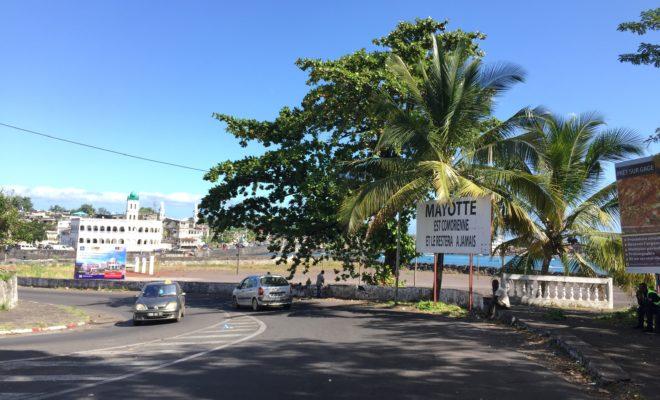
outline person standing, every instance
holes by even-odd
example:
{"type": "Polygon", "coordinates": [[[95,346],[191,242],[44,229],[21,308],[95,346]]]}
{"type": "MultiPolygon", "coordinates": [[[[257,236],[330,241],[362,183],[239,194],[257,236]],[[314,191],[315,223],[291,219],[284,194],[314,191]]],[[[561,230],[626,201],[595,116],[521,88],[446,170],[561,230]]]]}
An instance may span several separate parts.
{"type": "MultiPolygon", "coordinates": [[[[644,329],[644,319],[647,314],[648,304],[648,289],[646,283],[641,283],[638,285],[638,289],[636,293],[636,298],[638,303],[637,314],[637,324],[634,329],[644,329]]],[[[647,319],[647,324],[649,323],[647,319]]]]}
{"type": "Polygon", "coordinates": [[[325,281],[324,274],[324,270],[320,270],[322,271],[317,275],[316,281],[317,293],[317,298],[321,298],[321,291],[325,281]]]}
{"type": "Polygon", "coordinates": [[[645,331],[649,332],[653,332],[660,333],[660,328],[658,325],[660,322],[660,296],[654,289],[649,289],[647,296],[647,326],[645,331]],[[655,321],[655,331],[654,328],[654,319],[655,321]]]}

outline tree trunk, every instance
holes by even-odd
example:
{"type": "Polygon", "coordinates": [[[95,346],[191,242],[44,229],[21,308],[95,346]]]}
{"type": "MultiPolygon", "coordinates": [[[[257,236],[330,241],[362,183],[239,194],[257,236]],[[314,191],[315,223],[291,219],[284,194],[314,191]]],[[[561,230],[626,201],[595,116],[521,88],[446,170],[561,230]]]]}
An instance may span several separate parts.
{"type": "Polygon", "coordinates": [[[436,253],[434,259],[434,279],[435,277],[434,283],[433,298],[434,302],[439,301],[440,297],[440,292],[442,285],[442,276],[444,265],[444,253],[436,253]]]}
{"type": "Polygon", "coordinates": [[[551,260],[551,257],[545,257],[543,260],[541,274],[543,275],[547,275],[549,272],[549,268],[551,260]]]}
{"type": "MultiPolygon", "coordinates": [[[[541,274],[544,275],[548,275],[549,271],[550,261],[551,263],[551,257],[550,257],[545,256],[543,260],[541,274]]],[[[547,282],[541,282],[541,293],[545,298],[546,292],[548,289],[547,282]]]]}

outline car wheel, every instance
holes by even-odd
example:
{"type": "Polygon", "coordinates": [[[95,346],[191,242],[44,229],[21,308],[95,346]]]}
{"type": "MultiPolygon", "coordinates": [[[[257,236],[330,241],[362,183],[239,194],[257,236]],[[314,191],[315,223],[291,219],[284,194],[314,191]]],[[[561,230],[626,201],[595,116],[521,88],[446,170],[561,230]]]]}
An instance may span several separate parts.
{"type": "Polygon", "coordinates": [[[282,307],[287,310],[291,308],[291,304],[286,304],[282,307]]]}
{"type": "Polygon", "coordinates": [[[143,321],[133,320],[133,325],[136,326],[140,326],[142,322],[143,321]]]}
{"type": "Polygon", "coordinates": [[[252,301],[252,310],[255,311],[259,311],[260,309],[260,307],[256,298],[253,298],[252,301]]]}
{"type": "Polygon", "coordinates": [[[232,299],[232,307],[235,309],[239,309],[239,306],[236,296],[233,296],[232,299]]]}

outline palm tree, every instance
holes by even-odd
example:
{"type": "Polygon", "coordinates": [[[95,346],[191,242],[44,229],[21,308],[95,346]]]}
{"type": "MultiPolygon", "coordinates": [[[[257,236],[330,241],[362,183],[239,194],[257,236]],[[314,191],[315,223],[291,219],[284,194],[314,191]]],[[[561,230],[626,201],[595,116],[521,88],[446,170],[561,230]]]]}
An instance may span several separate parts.
{"type": "Polygon", "coordinates": [[[443,201],[462,196],[490,196],[497,205],[496,212],[499,219],[504,218],[521,232],[537,229],[533,219],[527,212],[527,204],[542,205],[552,203],[552,192],[543,184],[546,178],[521,169],[495,167],[499,159],[515,158],[528,163],[537,162],[535,136],[531,134],[515,135],[517,126],[527,123],[539,110],[523,109],[507,120],[500,122],[491,118],[495,98],[523,79],[524,75],[520,68],[507,64],[485,67],[481,60],[468,57],[466,49],[460,46],[449,52],[440,51],[434,37],[432,52],[427,69],[423,59],[414,72],[397,56],[392,56],[387,65],[400,84],[401,90],[397,98],[385,98],[382,103],[383,111],[389,118],[373,150],[373,156],[353,162],[350,166],[353,176],[365,179],[364,184],[343,203],[340,216],[347,224],[350,230],[354,230],[370,219],[371,227],[377,226],[397,212],[410,210],[417,201],[433,198],[443,201]],[[514,194],[519,194],[526,200],[522,204],[514,194]],[[488,163],[490,157],[495,164],[488,163]]]}
{"type": "Polygon", "coordinates": [[[604,129],[604,121],[598,115],[592,113],[565,117],[547,114],[528,120],[524,129],[528,135],[536,136],[537,149],[540,153],[535,162],[526,164],[532,173],[548,177],[556,195],[554,202],[541,209],[530,204],[527,208],[537,228],[532,232],[521,232],[512,239],[501,244],[502,248],[512,247],[525,248],[524,252],[508,263],[509,268],[520,271],[541,264],[541,273],[548,274],[551,260],[556,256],[560,259],[567,274],[571,272],[592,276],[596,274],[596,266],[616,274],[621,274],[623,270],[621,241],[618,234],[612,232],[618,221],[618,202],[615,181],[602,186],[604,163],[626,159],[630,155],[642,154],[642,141],[632,132],[625,129],[604,129]]]}

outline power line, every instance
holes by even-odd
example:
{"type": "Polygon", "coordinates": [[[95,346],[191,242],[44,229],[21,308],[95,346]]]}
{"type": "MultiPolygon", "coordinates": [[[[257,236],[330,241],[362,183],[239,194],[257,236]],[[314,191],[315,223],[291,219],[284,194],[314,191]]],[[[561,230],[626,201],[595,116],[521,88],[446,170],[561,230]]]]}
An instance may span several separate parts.
{"type": "Polygon", "coordinates": [[[36,135],[54,140],[60,141],[85,147],[107,152],[122,156],[141,160],[166,165],[196,171],[206,172],[209,170],[163,161],[157,160],[149,158],[126,153],[105,148],[84,143],[79,142],[50,135],[0,122],[0,126],[2,126],[20,131],[31,134],[36,135]]]}

